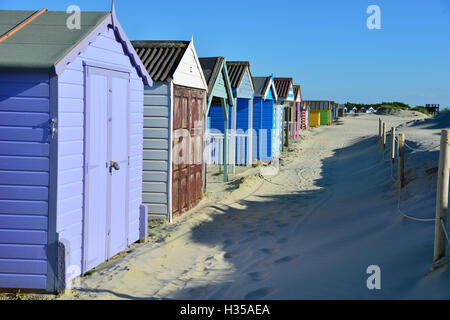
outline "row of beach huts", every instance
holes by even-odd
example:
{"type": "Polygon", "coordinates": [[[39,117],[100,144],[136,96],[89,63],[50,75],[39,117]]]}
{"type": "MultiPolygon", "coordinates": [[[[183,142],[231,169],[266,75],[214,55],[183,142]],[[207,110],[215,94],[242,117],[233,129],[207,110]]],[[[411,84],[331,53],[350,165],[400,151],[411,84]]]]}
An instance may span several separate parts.
{"type": "Polygon", "coordinates": [[[237,166],[251,166],[256,162],[271,162],[281,154],[289,141],[301,139],[300,132],[311,126],[330,125],[335,118],[344,114],[334,101],[303,101],[300,86],[294,84],[292,78],[279,78],[269,75],[254,77],[247,61],[227,61],[222,57],[198,58],[193,41],[129,41],[112,8],[112,12],[82,12],[80,29],[69,29],[66,24],[68,13],[46,11],[0,11],[0,288],[38,290],[54,292],[70,287],[71,280],[91,270],[146,236],[148,218],[161,218],[171,220],[195,206],[202,198],[208,165],[222,165],[226,181],[228,169],[237,166]]]}

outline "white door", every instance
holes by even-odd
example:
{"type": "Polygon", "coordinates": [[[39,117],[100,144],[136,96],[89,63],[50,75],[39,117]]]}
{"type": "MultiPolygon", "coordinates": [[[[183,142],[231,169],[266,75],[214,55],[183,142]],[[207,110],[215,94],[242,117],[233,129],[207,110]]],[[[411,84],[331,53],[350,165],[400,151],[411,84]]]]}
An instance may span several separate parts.
{"type": "Polygon", "coordinates": [[[95,67],[87,67],[85,126],[86,147],[85,162],[85,208],[84,231],[84,257],[83,272],[90,270],[126,248],[127,244],[128,226],[128,141],[129,137],[128,128],[128,112],[129,74],[95,67]]]}

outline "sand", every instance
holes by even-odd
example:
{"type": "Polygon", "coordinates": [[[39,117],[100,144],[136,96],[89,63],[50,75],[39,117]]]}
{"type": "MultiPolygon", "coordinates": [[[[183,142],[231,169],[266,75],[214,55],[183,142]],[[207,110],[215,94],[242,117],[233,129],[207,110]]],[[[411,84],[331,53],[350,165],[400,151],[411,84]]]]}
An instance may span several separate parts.
{"type": "MultiPolygon", "coordinates": [[[[289,152],[280,159],[279,174],[265,176],[252,171],[234,179],[233,187],[213,189],[195,210],[169,224],[150,229],[151,239],[149,243],[135,245],[126,253],[110,262],[92,274],[76,281],[72,290],[58,298],[65,299],[408,299],[450,298],[450,272],[447,265],[432,271],[434,223],[412,221],[398,214],[398,194],[393,180],[396,176],[388,161],[388,157],[376,144],[379,115],[362,114],[346,117],[332,126],[315,128],[303,133],[300,141],[291,144],[289,152]],[[366,270],[369,265],[378,265],[381,270],[381,290],[369,290],[366,285],[367,276],[366,270]]],[[[399,126],[397,130],[406,134],[408,144],[415,149],[407,152],[407,185],[400,195],[400,208],[409,215],[422,218],[434,218],[437,163],[440,127],[449,125],[417,119],[417,117],[381,116],[390,126],[399,126]]]]}

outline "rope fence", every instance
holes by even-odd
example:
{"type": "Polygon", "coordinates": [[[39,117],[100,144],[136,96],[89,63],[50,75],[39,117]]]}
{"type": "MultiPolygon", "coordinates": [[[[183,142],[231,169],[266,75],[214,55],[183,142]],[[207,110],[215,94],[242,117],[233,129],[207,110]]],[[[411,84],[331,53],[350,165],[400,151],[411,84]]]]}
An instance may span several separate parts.
{"type": "Polygon", "coordinates": [[[391,168],[390,177],[393,183],[398,184],[397,201],[397,212],[404,218],[412,221],[430,223],[428,222],[435,222],[435,228],[434,264],[437,264],[446,254],[446,245],[450,248],[450,239],[447,228],[445,223],[448,205],[450,154],[450,144],[449,142],[450,130],[442,130],[441,135],[441,144],[425,148],[415,148],[406,143],[404,134],[395,134],[397,129],[400,125],[394,126],[388,134],[386,131],[386,123],[379,118],[379,128],[378,141],[383,149],[383,154],[382,158],[383,162],[391,162],[391,168]],[[404,212],[401,207],[401,198],[402,192],[405,188],[404,184],[405,176],[405,162],[409,162],[413,154],[419,152],[430,152],[435,150],[440,147],[438,175],[438,185],[436,199],[436,218],[423,218],[415,217],[404,212]],[[387,147],[387,141],[386,136],[390,136],[390,153],[387,147]],[[396,178],[394,173],[395,167],[395,159],[397,159],[397,164],[396,168],[398,173],[396,178]],[[390,156],[386,160],[386,154],[390,156]]]}

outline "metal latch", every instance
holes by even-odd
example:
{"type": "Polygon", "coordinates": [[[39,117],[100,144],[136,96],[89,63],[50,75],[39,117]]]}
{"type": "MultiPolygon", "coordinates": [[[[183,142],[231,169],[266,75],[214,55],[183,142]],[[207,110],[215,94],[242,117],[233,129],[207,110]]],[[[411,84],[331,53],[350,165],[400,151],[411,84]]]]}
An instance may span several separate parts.
{"type": "Polygon", "coordinates": [[[50,121],[49,126],[50,124],[50,135],[52,139],[54,138],[57,131],[57,119],[55,118],[51,118],[50,121]]]}

